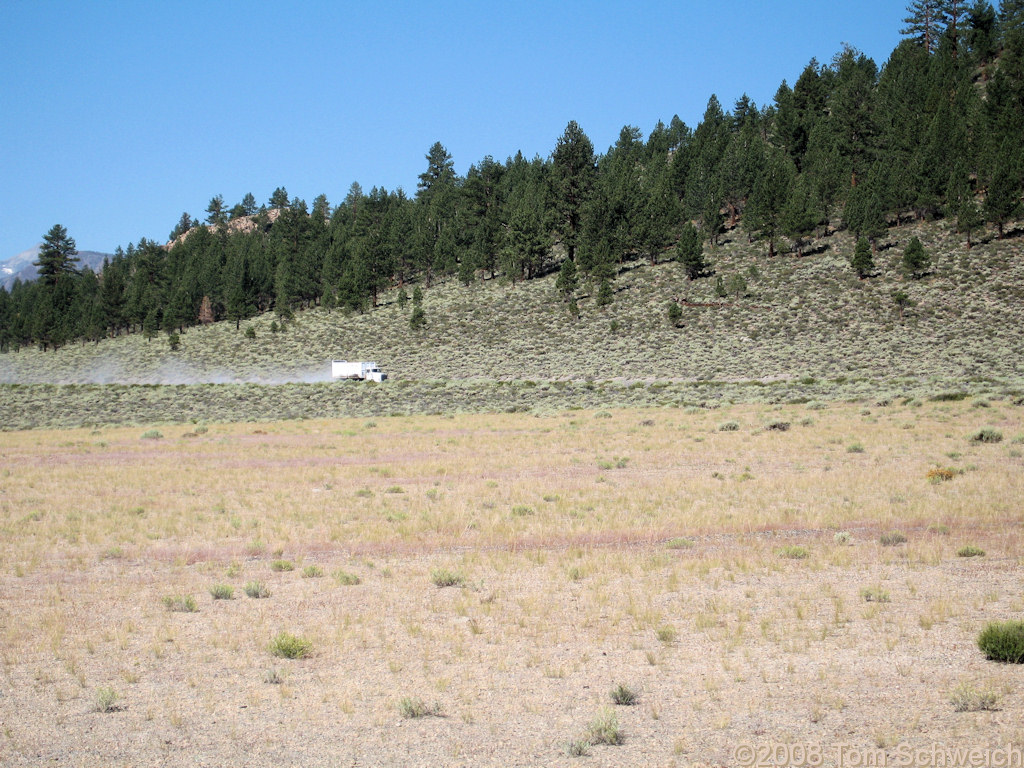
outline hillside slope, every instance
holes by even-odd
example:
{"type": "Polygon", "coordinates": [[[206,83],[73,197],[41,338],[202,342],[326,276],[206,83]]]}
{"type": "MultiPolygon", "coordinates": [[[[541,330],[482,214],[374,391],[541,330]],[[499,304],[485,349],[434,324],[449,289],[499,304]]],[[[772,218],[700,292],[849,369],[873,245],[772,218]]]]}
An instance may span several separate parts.
{"type": "MultiPolygon", "coordinates": [[[[280,333],[271,333],[272,314],[253,319],[254,340],[228,322],[188,330],[178,351],[171,351],[164,335],[148,341],[138,334],[48,352],[32,349],[0,356],[0,381],[13,384],[158,384],[327,382],[331,359],[375,359],[390,377],[387,409],[402,403],[397,385],[450,379],[484,384],[507,381],[638,382],[670,384],[722,382],[818,384],[810,398],[851,397],[850,382],[864,382],[867,389],[885,388],[922,394],[967,388],[971,381],[1014,391],[1024,386],[1024,265],[1020,238],[988,239],[968,251],[943,223],[890,230],[887,248],[879,252],[879,275],[859,281],[847,265],[853,242],[843,232],[823,239],[815,255],[766,258],[761,244],[750,245],[741,232],[709,254],[719,277],[742,276],[748,286],[745,296],[716,296],[714,277],[689,282],[676,263],[623,265],[612,306],[596,308],[592,295],[581,289],[580,318],[572,319],[554,289],[554,277],[510,286],[493,280],[467,287],[453,281],[423,290],[427,327],[414,332],[393,291],[384,296],[382,306],[363,315],[316,309],[301,313],[280,333]],[[903,278],[898,267],[904,244],[916,233],[933,257],[933,273],[921,280],[903,278]],[[678,328],[667,321],[666,305],[675,298],[682,302],[683,316],[678,328]],[[901,318],[891,293],[903,289],[913,302],[901,318]]],[[[759,397],[748,385],[748,394],[729,394],[733,400],[759,397]]],[[[0,399],[12,400],[12,388],[5,387],[0,399]]],[[[358,396],[346,389],[346,408],[358,396]]]]}

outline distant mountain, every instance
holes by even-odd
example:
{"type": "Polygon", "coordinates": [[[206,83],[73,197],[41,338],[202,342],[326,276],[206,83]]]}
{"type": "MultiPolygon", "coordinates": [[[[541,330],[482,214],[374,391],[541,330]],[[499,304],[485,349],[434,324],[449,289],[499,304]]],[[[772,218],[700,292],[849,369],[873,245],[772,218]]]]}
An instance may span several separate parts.
{"type": "MultiPolygon", "coordinates": [[[[24,251],[5,261],[0,262],[0,286],[9,289],[18,278],[23,282],[34,281],[37,277],[37,269],[32,263],[37,260],[41,245],[37,245],[31,249],[24,251]]],[[[96,272],[102,265],[104,258],[112,258],[112,254],[89,251],[80,251],[78,255],[80,267],[88,266],[96,272]]]]}

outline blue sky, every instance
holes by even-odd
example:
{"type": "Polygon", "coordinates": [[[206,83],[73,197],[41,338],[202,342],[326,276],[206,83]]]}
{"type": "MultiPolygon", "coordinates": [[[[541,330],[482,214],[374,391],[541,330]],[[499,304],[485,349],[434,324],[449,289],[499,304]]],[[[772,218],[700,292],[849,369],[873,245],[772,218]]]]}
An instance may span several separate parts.
{"type": "Polygon", "coordinates": [[[627,123],[648,132],[676,114],[694,128],[713,92],[727,109],[745,92],[760,105],[770,102],[782,79],[792,84],[812,57],[826,63],[847,42],[883,64],[897,43],[907,3],[876,0],[828,3],[819,0],[704,2],[442,2],[134,2],[7,0],[0,32],[0,261],[35,245],[55,222],[65,225],[81,250],[109,251],[144,237],[164,242],[183,211],[202,218],[210,198],[221,193],[230,207],[250,191],[263,203],[278,185],[308,201],[323,192],[333,204],[341,200],[352,182],[414,192],[430,144],[440,140],[450,152],[460,175],[485,156],[549,155],[569,120],[577,120],[599,151],[607,150],[627,123]]]}

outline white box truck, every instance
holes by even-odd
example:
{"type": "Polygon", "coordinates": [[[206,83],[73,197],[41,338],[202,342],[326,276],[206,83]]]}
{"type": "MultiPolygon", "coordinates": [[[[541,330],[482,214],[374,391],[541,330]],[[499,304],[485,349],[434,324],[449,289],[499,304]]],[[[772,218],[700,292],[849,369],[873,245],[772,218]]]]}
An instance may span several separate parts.
{"type": "Polygon", "coordinates": [[[387,379],[387,375],[381,371],[376,362],[352,362],[341,360],[343,361],[332,361],[332,379],[345,379],[368,380],[379,382],[387,379]]]}

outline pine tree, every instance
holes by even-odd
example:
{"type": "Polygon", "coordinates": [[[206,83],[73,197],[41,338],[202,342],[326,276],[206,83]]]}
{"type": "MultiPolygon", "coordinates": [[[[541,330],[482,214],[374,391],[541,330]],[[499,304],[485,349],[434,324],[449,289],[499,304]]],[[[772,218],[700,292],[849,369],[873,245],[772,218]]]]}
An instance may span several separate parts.
{"type": "Polygon", "coordinates": [[[931,265],[931,260],[919,239],[914,235],[903,252],[902,262],[905,273],[914,279],[919,279],[925,275],[931,265]]]}
{"type": "Polygon", "coordinates": [[[703,243],[699,233],[692,223],[686,221],[683,226],[681,234],[676,250],[676,259],[680,263],[689,279],[694,280],[704,276],[708,270],[708,265],[703,256],[703,243]]]}
{"type": "Polygon", "coordinates": [[[871,247],[868,241],[865,237],[860,237],[857,242],[853,256],[851,260],[851,266],[857,275],[862,280],[871,276],[875,269],[875,265],[873,260],[871,247]]]}
{"type": "Polygon", "coordinates": [[[64,276],[78,275],[79,271],[75,266],[78,262],[76,246],[74,239],[68,236],[67,229],[56,223],[44,236],[44,240],[37,258],[32,264],[38,268],[39,278],[43,284],[52,287],[64,276]]]}
{"type": "Polygon", "coordinates": [[[595,161],[593,145],[576,121],[570,121],[558,142],[552,155],[550,176],[554,218],[553,229],[561,238],[569,259],[575,260],[583,225],[583,210],[590,196],[595,176],[595,161]]]}
{"type": "Polygon", "coordinates": [[[565,301],[572,299],[578,286],[577,271],[573,260],[566,258],[562,263],[555,286],[565,301]]]}
{"type": "Polygon", "coordinates": [[[900,30],[900,34],[908,36],[922,45],[929,54],[937,48],[942,29],[942,0],[913,0],[906,8],[909,15],[902,20],[907,26],[900,30]]]}

